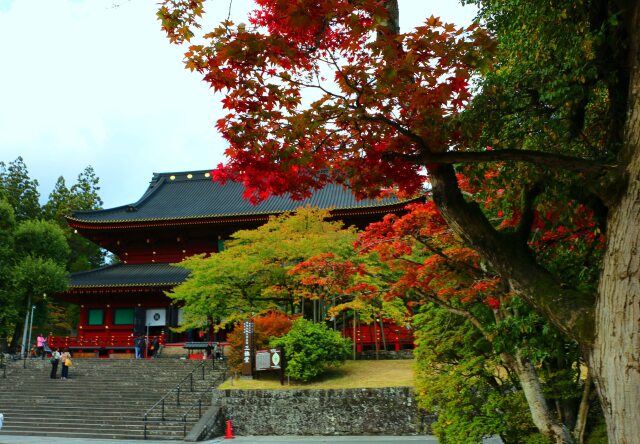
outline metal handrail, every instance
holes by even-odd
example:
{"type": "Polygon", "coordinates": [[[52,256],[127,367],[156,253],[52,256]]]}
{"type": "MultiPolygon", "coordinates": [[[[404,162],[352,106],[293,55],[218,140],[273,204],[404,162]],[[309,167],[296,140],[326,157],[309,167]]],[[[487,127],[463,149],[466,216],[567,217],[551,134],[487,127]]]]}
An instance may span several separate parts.
{"type": "MultiPolygon", "coordinates": [[[[198,419],[202,418],[202,400],[204,396],[209,394],[209,390],[214,386],[212,385],[206,390],[202,392],[197,401],[197,405],[195,402],[182,416],[183,428],[183,437],[186,437],[186,426],[187,418],[191,411],[198,407],[198,419]]],[[[223,369],[222,381],[226,381],[226,365],[223,369]]],[[[213,365],[212,370],[216,367],[213,365]]]]}
{"type": "MultiPolygon", "coordinates": [[[[180,419],[169,419],[165,418],[165,401],[175,390],[176,394],[176,406],[180,407],[180,395],[182,383],[189,379],[189,387],[191,392],[193,392],[193,375],[198,370],[202,370],[202,380],[205,380],[205,371],[207,364],[207,360],[203,360],[201,364],[197,366],[174,387],[167,392],[164,396],[145,412],[143,420],[144,424],[144,439],[147,440],[147,422],[162,422],[166,421],[177,422],[177,421],[184,422],[185,434],[186,437],[186,414],[180,419]],[[159,405],[161,405],[161,420],[152,420],[148,418],[149,414],[159,405]]],[[[200,417],[201,415],[201,402],[203,394],[208,393],[205,389],[198,400],[200,417]]],[[[212,366],[211,371],[215,370],[215,359],[212,359],[212,366]]],[[[223,367],[223,378],[226,377],[226,367],[223,367]]],[[[187,413],[190,413],[194,406],[192,406],[187,413]]]]}
{"type": "MultiPolygon", "coordinates": [[[[209,389],[211,388],[210,386],[208,390],[203,391],[197,401],[197,405],[195,402],[182,416],[182,421],[184,425],[183,433],[183,437],[186,437],[186,423],[188,415],[198,406],[198,419],[202,418],[202,399],[205,395],[209,394],[209,389]]],[[[226,369],[223,369],[223,374],[222,381],[226,380],[226,369]]]]}

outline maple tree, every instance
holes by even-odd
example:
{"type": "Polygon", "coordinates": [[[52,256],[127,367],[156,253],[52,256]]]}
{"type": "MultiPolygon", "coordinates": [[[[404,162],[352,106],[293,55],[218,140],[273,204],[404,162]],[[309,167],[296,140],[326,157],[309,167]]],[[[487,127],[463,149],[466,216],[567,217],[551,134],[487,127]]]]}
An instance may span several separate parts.
{"type": "MultiPolygon", "coordinates": [[[[355,229],[343,228],[341,222],[329,221],[329,211],[301,207],[294,213],[273,217],[265,224],[254,230],[241,230],[234,233],[221,251],[208,257],[201,255],[193,256],[176,265],[191,270],[190,274],[186,281],[172,289],[167,295],[177,302],[184,305],[184,321],[180,329],[200,328],[217,320],[224,322],[213,322],[220,328],[269,310],[280,309],[292,314],[298,310],[304,315],[304,307],[309,303],[302,294],[297,293],[297,283],[287,271],[303,260],[318,254],[331,251],[340,256],[350,249],[350,244],[355,238],[355,229]]],[[[310,301],[317,319],[323,319],[319,314],[324,308],[315,301],[310,301]]]]}
{"type": "MultiPolygon", "coordinates": [[[[640,246],[638,220],[640,196],[640,130],[638,106],[640,13],[638,2],[595,0],[553,4],[546,2],[478,1],[488,29],[475,25],[461,30],[432,17],[410,32],[399,33],[397,0],[258,0],[248,25],[226,22],[205,35],[208,44],[190,46],[186,54],[186,66],[201,73],[214,89],[226,92],[223,102],[229,113],[217,126],[229,144],[229,162],[215,171],[216,180],[240,180],[247,186],[247,196],[255,200],[287,191],[299,197],[331,180],[349,185],[357,195],[376,195],[390,188],[410,194],[421,189],[427,176],[434,200],[450,226],[498,272],[504,283],[579,344],[597,383],[611,442],[632,443],[640,434],[640,426],[633,416],[640,405],[640,368],[637,350],[639,301],[637,278],[640,266],[635,253],[640,246]],[[569,285],[531,252],[531,223],[535,208],[555,203],[561,215],[572,197],[589,206],[600,219],[600,228],[607,240],[597,290],[569,285]],[[471,180],[482,180],[486,162],[503,162],[507,192],[519,206],[513,230],[500,230],[487,215],[459,186],[454,165],[472,165],[471,180]],[[321,96],[310,104],[303,100],[303,91],[311,89],[321,96]],[[474,97],[469,85],[477,77],[479,86],[474,97]],[[334,77],[325,80],[327,70],[334,77]]],[[[202,0],[166,0],[158,13],[173,42],[189,41],[204,9],[202,0]]]]}
{"type": "MultiPolygon", "coordinates": [[[[580,416],[576,411],[582,388],[588,394],[591,388],[590,379],[582,385],[579,375],[580,360],[577,347],[562,340],[556,331],[528,309],[520,299],[506,289],[503,281],[473,249],[468,248],[447,224],[431,200],[424,204],[413,204],[408,207],[409,213],[403,216],[387,215],[382,221],[370,224],[354,244],[355,250],[362,259],[355,257],[345,261],[326,254],[304,261],[291,270],[309,290],[325,297],[340,289],[342,298],[349,298],[350,302],[336,305],[329,311],[371,304],[380,299],[389,306],[400,301],[415,311],[423,304],[431,305],[461,319],[453,322],[462,330],[475,330],[467,354],[475,349],[478,355],[458,360],[451,358],[453,351],[444,356],[422,351],[417,358],[423,381],[418,387],[419,398],[428,406],[446,414],[438,423],[442,430],[449,429],[445,425],[452,412],[442,407],[442,383],[433,384],[445,371],[441,369],[446,365],[454,374],[467,372],[483,360],[488,360],[478,370],[487,378],[499,379],[490,371],[492,363],[508,370],[510,386],[521,385],[535,425],[544,434],[560,442],[573,442],[568,428],[574,429],[577,436],[583,435],[586,424],[586,406],[580,416]],[[560,394],[550,386],[562,387],[545,369],[551,365],[563,377],[565,389],[571,387],[570,393],[560,394]],[[550,409],[553,396],[553,403],[564,405],[559,416],[550,409]]],[[[541,241],[532,242],[532,248],[544,254],[549,265],[564,263],[563,252],[569,249],[582,248],[582,264],[592,262],[602,249],[599,239],[578,236],[594,222],[592,217],[575,218],[573,224],[558,226],[553,217],[536,215],[536,230],[542,233],[541,241]]],[[[434,334],[425,330],[434,330],[434,322],[418,321],[417,342],[424,348],[425,343],[441,348],[453,338],[436,345],[447,333],[434,334]],[[420,324],[429,324],[428,329],[421,329],[420,324]]],[[[500,199],[484,199],[487,210],[499,214],[503,221],[500,225],[507,229],[513,221],[502,212],[500,199]]],[[[499,427],[491,420],[483,428],[479,422],[474,427],[481,436],[506,431],[504,423],[499,427]]],[[[510,390],[500,381],[500,397],[510,390]]],[[[441,319],[433,308],[425,311],[441,319]]],[[[468,439],[479,438],[468,429],[468,439]]],[[[466,419],[469,426],[479,418],[466,419]]],[[[463,417],[458,417],[457,427],[461,427],[463,417]]],[[[484,193],[476,192],[474,196],[482,198],[484,193]]],[[[583,285],[589,285],[589,279],[584,279],[583,285]]]]}

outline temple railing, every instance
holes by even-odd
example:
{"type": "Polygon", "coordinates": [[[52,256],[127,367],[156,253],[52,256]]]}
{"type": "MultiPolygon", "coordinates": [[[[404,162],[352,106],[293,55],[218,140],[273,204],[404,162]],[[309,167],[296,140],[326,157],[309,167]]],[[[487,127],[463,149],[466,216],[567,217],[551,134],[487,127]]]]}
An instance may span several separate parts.
{"type": "MultiPolygon", "coordinates": [[[[61,336],[49,336],[48,343],[49,348],[53,349],[57,348],[62,349],[68,348],[73,349],[98,349],[121,348],[134,348],[134,336],[130,334],[126,335],[106,335],[61,336]]],[[[165,339],[164,335],[159,335],[155,336],[145,336],[148,344],[157,338],[160,345],[164,345],[165,339]]]]}

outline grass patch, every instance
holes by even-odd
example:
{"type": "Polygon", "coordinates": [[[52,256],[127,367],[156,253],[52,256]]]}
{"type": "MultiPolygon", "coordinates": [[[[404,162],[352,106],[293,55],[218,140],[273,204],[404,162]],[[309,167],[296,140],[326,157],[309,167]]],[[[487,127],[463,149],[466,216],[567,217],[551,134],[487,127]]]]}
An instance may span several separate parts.
{"type": "Polygon", "coordinates": [[[413,360],[363,360],[361,361],[348,361],[341,367],[332,369],[318,380],[307,383],[303,383],[291,380],[289,385],[285,379],[285,386],[280,385],[279,375],[271,372],[262,372],[259,379],[248,380],[232,378],[223,383],[217,388],[222,389],[251,390],[256,389],[281,390],[294,389],[334,389],[357,388],[369,388],[414,386],[413,369],[413,360]]]}

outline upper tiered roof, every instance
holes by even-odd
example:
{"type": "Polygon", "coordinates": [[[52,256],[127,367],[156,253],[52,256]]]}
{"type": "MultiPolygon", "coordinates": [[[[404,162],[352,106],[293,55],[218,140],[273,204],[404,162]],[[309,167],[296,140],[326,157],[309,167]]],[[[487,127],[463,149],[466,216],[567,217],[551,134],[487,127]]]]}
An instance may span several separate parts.
{"type": "Polygon", "coordinates": [[[190,172],[155,173],[148,188],[142,197],[135,203],[98,211],[75,211],[68,218],[71,224],[75,222],[91,225],[179,220],[214,219],[214,218],[277,214],[295,210],[300,207],[307,206],[325,209],[346,210],[380,209],[401,204],[405,201],[394,198],[356,200],[350,190],[338,185],[329,184],[322,189],[314,192],[310,198],[299,201],[294,200],[287,196],[273,196],[255,206],[243,197],[244,188],[242,184],[230,181],[223,185],[212,181],[209,171],[190,172]]]}

